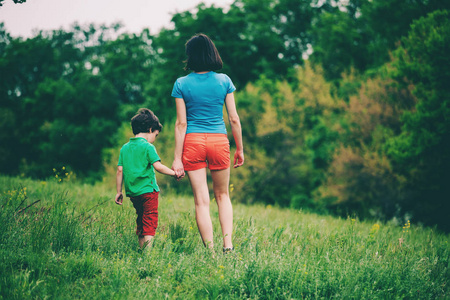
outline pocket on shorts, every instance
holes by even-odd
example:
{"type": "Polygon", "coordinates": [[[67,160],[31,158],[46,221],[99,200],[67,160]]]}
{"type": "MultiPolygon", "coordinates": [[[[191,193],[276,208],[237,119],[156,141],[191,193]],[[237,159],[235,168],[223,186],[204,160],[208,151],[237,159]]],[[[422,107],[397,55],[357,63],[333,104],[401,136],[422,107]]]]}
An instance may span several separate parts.
{"type": "Polygon", "coordinates": [[[213,158],[213,159],[210,163],[213,165],[219,165],[228,167],[230,162],[230,147],[228,142],[226,143],[215,144],[214,147],[215,152],[213,158]]]}
{"type": "Polygon", "coordinates": [[[183,157],[183,164],[188,163],[195,163],[205,161],[205,158],[203,153],[202,148],[200,145],[190,144],[184,146],[182,159],[183,157]]]}

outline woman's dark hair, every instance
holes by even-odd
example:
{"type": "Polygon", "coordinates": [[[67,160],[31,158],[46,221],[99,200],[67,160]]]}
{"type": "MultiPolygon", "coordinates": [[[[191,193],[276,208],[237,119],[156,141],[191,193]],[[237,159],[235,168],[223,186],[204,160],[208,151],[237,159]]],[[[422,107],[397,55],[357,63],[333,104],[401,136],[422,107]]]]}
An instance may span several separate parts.
{"type": "Polygon", "coordinates": [[[189,39],[185,46],[187,58],[186,62],[185,70],[191,70],[196,72],[209,71],[213,71],[221,69],[223,67],[223,63],[218,51],[215,46],[211,39],[207,35],[199,33],[195,35],[189,39]]]}
{"type": "Polygon", "coordinates": [[[152,132],[156,130],[160,131],[162,130],[162,126],[157,116],[150,110],[146,108],[140,108],[135,116],[132,117],[131,122],[132,130],[134,135],[141,133],[146,133],[150,132],[150,128],[152,132]]]}

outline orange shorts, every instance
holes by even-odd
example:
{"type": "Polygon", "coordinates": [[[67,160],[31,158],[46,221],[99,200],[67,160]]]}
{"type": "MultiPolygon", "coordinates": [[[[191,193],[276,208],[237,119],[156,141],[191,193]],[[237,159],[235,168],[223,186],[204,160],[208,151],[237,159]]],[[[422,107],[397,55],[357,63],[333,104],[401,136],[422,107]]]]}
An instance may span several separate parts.
{"type": "Polygon", "coordinates": [[[183,157],[182,157],[184,169],[187,171],[192,171],[208,167],[211,170],[221,170],[229,168],[230,164],[230,145],[226,134],[208,133],[188,133],[185,138],[183,150],[183,157]]]}

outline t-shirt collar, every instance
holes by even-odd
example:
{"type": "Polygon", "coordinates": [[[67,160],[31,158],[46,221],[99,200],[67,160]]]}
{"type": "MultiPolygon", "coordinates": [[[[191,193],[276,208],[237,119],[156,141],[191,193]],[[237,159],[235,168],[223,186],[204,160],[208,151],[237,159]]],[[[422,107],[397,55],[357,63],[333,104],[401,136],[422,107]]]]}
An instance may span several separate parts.
{"type": "Polygon", "coordinates": [[[145,138],[141,137],[132,137],[131,136],[130,141],[134,141],[137,142],[141,140],[141,139],[145,141],[147,141],[145,138]]]}

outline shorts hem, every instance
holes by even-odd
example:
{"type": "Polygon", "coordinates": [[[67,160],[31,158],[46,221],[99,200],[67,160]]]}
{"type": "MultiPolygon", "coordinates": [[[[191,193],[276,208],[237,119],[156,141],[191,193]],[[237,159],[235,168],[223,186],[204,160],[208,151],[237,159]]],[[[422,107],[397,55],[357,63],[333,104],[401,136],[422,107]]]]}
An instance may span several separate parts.
{"type": "Polygon", "coordinates": [[[206,165],[202,165],[200,166],[194,166],[190,168],[185,168],[184,170],[188,172],[190,171],[194,171],[198,170],[209,167],[206,165]]]}
{"type": "Polygon", "coordinates": [[[219,166],[213,166],[209,167],[210,170],[215,171],[221,170],[225,170],[231,167],[229,166],[217,165],[219,166]]]}
{"type": "Polygon", "coordinates": [[[137,234],[139,238],[141,238],[145,236],[153,236],[154,237],[156,233],[156,232],[153,234],[137,234]]]}

